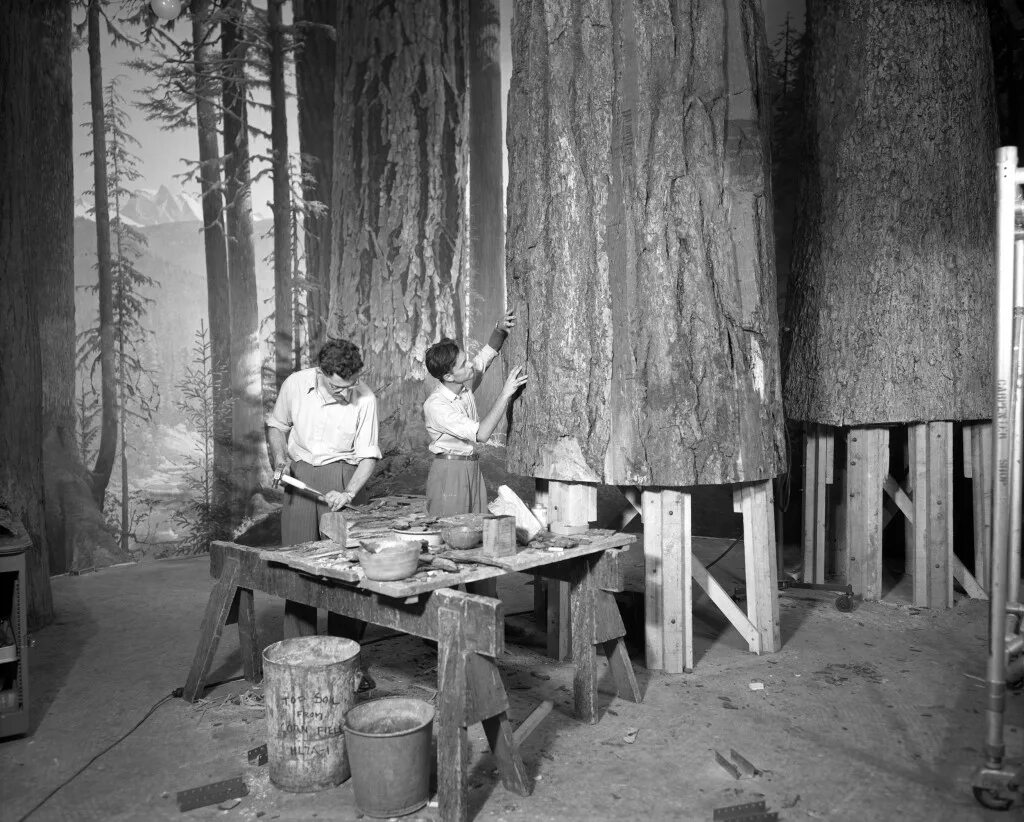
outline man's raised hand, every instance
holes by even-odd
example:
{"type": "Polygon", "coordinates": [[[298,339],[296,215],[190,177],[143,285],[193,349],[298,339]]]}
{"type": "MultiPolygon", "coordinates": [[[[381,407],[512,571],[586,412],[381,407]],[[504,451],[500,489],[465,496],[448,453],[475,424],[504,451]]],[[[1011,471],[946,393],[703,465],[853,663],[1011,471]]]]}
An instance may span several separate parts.
{"type": "Polygon", "coordinates": [[[519,366],[516,366],[511,369],[503,387],[503,393],[510,398],[521,388],[527,383],[527,377],[523,368],[519,366]]]}

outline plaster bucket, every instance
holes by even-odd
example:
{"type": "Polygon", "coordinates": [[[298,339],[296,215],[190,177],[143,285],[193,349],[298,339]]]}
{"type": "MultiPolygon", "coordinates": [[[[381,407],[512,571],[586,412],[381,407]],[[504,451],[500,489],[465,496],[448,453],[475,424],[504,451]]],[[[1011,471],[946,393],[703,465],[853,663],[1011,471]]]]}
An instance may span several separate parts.
{"type": "Polygon", "coordinates": [[[434,708],[424,701],[410,698],[390,697],[365,702],[350,710],[345,719],[345,731],[357,808],[366,816],[384,818],[408,814],[424,806],[430,796],[431,742],[434,708]]]}
{"type": "Polygon", "coordinates": [[[311,792],[332,786],[347,780],[350,774],[343,730],[344,716],[355,703],[354,687],[359,658],[359,643],[348,639],[328,636],[307,636],[280,641],[269,646],[263,652],[264,674],[264,692],[268,730],[267,741],[270,780],[281,789],[297,792],[311,792]]]}

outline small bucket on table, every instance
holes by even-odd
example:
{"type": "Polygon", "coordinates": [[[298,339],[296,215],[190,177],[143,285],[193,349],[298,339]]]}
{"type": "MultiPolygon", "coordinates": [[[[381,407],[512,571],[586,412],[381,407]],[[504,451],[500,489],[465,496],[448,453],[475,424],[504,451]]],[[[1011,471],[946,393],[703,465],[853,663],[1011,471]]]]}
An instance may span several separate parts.
{"type": "Polygon", "coordinates": [[[425,805],[430,797],[431,741],[434,708],[424,701],[410,698],[391,697],[372,700],[359,705],[349,711],[345,719],[345,733],[357,807],[364,815],[376,818],[387,818],[411,813],[425,805]]]}
{"type": "Polygon", "coordinates": [[[264,691],[268,729],[268,759],[271,782],[282,789],[295,792],[312,792],[338,784],[348,779],[350,772],[343,731],[345,715],[355,703],[355,684],[360,645],[353,640],[328,636],[309,636],[284,640],[268,646],[263,652],[264,670],[264,691]]]}

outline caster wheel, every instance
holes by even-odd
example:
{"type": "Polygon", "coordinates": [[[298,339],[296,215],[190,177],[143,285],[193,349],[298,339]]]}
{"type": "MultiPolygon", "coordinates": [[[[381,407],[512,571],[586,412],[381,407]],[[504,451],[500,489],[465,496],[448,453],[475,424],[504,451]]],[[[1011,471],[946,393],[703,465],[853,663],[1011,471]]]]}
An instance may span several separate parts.
{"type": "Polygon", "coordinates": [[[855,604],[852,598],[845,594],[838,597],[835,601],[835,606],[837,610],[844,613],[848,613],[853,611],[855,607],[855,604]]]}
{"type": "Polygon", "coordinates": [[[982,788],[975,786],[973,790],[974,795],[979,804],[988,809],[999,811],[1004,811],[1010,809],[1014,802],[1013,798],[986,788],[982,788]]]}

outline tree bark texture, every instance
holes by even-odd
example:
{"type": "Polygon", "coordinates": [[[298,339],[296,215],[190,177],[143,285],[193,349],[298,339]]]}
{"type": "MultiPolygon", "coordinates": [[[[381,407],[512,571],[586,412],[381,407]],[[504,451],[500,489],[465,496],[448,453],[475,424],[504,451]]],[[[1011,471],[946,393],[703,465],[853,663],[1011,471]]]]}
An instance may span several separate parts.
{"type": "MultiPolygon", "coordinates": [[[[73,263],[73,232],[56,233],[41,224],[28,225],[37,248],[48,246],[38,260],[35,278],[43,379],[43,431],[54,430],[71,454],[77,453],[75,398],[76,362],[75,289],[73,263]]],[[[73,106],[70,61],[59,59],[51,63],[41,63],[33,75],[37,97],[49,102],[35,110],[33,149],[41,160],[34,166],[37,182],[36,198],[41,201],[40,208],[53,215],[51,219],[61,225],[73,225],[74,195],[68,181],[73,173],[73,106]]],[[[43,48],[50,53],[65,54],[71,47],[71,30],[63,13],[45,16],[40,34],[47,41],[43,48]]]]}
{"type": "Polygon", "coordinates": [[[101,412],[101,434],[92,478],[94,499],[99,507],[103,508],[106,491],[115,461],[117,445],[117,390],[115,369],[113,303],[113,283],[106,159],[106,140],[103,90],[99,0],[90,0],[87,13],[93,165],[94,173],[94,214],[97,236],[98,311],[100,330],[101,412]]]}
{"type": "Polygon", "coordinates": [[[204,225],[203,235],[206,267],[208,314],[210,333],[210,365],[212,380],[214,463],[213,504],[216,511],[228,511],[227,485],[231,473],[230,310],[230,300],[224,214],[221,185],[219,127],[216,102],[216,86],[213,77],[215,26],[211,21],[211,0],[193,0],[191,7],[196,81],[196,116],[200,165],[199,169],[204,225]]]}
{"type": "Polygon", "coordinates": [[[274,270],[275,316],[275,382],[278,389],[292,370],[291,353],[293,338],[292,306],[291,209],[285,78],[285,54],[282,15],[283,0],[271,0],[268,4],[268,21],[270,48],[271,133],[273,165],[274,270]]]}
{"type": "Polygon", "coordinates": [[[334,35],[335,24],[342,7],[336,0],[294,0],[293,12],[299,44],[295,56],[300,146],[303,158],[303,196],[308,201],[317,201],[327,208],[324,213],[305,216],[306,296],[306,322],[310,357],[314,356],[324,340],[329,316],[331,279],[331,195],[333,171],[335,69],[337,47],[334,35]]]}
{"type": "Polygon", "coordinates": [[[260,486],[261,474],[269,474],[263,422],[262,381],[251,198],[251,180],[247,101],[247,83],[244,73],[249,45],[242,24],[244,5],[240,0],[232,0],[226,6],[221,25],[224,118],[223,125],[228,267],[230,300],[232,424],[232,450],[230,493],[233,522],[241,521],[251,494],[260,486]]]}
{"type": "Polygon", "coordinates": [[[465,153],[465,7],[460,0],[393,0],[370,6],[347,0],[339,13],[334,145],[331,309],[328,336],[348,338],[360,346],[368,369],[365,381],[379,394],[382,448],[405,448],[425,441],[421,410],[426,372],[423,361],[425,349],[445,335],[462,341],[464,320],[459,289],[463,263],[466,160],[465,153]]]}
{"type": "Polygon", "coordinates": [[[907,4],[880,0],[812,0],[807,4],[810,48],[807,97],[808,149],[801,177],[788,324],[791,336],[786,359],[786,406],[791,418],[837,426],[986,418],[992,416],[992,358],[995,285],[994,154],[996,130],[988,20],[984,3],[971,0],[922,0],[907,4]]]}
{"type": "Polygon", "coordinates": [[[677,486],[763,480],[786,470],[778,360],[776,291],[767,146],[766,45],[760,3],[750,0],[690,0],[686,2],[531,0],[517,6],[512,35],[513,67],[509,103],[508,273],[510,302],[523,314],[523,326],[510,337],[509,362],[528,366],[529,384],[514,405],[507,463],[515,473],[562,480],[652,486],[677,486]]]}
{"type": "Polygon", "coordinates": [[[0,167],[4,177],[0,190],[0,280],[5,298],[0,301],[0,436],[3,458],[0,462],[0,503],[24,526],[34,542],[26,557],[29,626],[33,630],[53,620],[53,607],[43,506],[42,416],[43,412],[42,366],[36,280],[40,266],[72,266],[65,242],[37,243],[40,236],[72,236],[72,222],[65,208],[52,209],[50,197],[74,201],[70,156],[48,158],[55,166],[51,182],[60,189],[39,196],[38,126],[64,130],[70,125],[60,119],[71,116],[60,96],[40,97],[37,76],[46,72],[70,72],[70,6],[62,0],[11,0],[0,4],[0,167]]]}
{"type": "MultiPolygon", "coordinates": [[[[502,317],[505,299],[504,254],[504,205],[502,143],[502,119],[499,8],[496,0],[472,0],[469,4],[468,66],[469,70],[469,105],[468,124],[470,165],[469,198],[469,261],[464,288],[466,296],[465,338],[469,347],[486,340],[491,330],[502,317]]],[[[503,381],[500,369],[491,367],[485,374],[476,390],[476,401],[483,414],[493,404],[501,390],[503,381]]]]}

